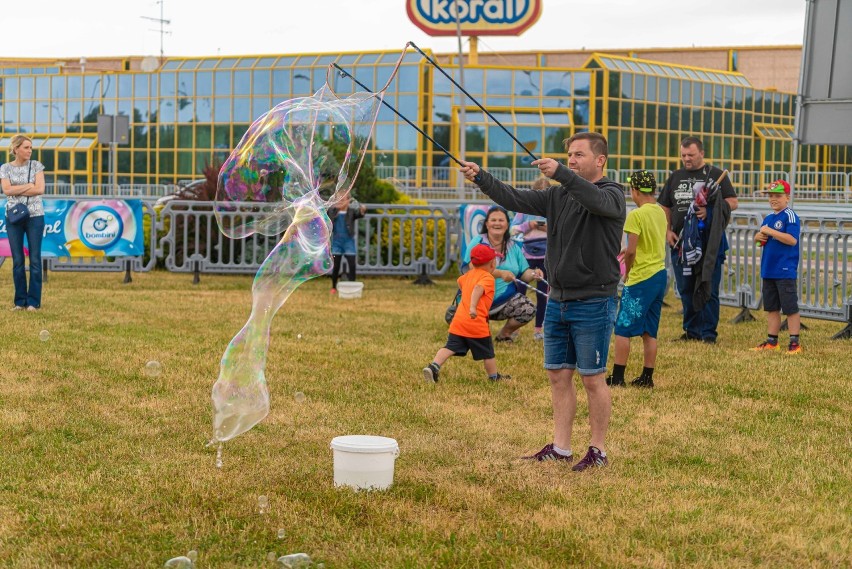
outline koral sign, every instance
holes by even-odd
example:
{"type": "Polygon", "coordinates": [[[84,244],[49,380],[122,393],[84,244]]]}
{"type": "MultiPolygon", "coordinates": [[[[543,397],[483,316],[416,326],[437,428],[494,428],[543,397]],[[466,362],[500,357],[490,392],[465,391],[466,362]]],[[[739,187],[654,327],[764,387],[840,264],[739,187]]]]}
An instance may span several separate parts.
{"type": "Polygon", "coordinates": [[[435,36],[457,35],[457,19],[463,36],[475,36],[519,35],[536,23],[541,14],[541,0],[406,0],[408,16],[412,22],[429,35],[435,36]]]}

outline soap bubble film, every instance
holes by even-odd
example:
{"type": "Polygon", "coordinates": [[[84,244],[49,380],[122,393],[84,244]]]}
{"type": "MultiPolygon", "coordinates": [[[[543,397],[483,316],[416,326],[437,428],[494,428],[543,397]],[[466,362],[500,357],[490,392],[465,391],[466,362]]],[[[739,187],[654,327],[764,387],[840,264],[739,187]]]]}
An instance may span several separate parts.
{"type": "Polygon", "coordinates": [[[333,68],[329,67],[326,84],[311,97],[302,97],[282,102],[253,123],[220,170],[215,205],[216,218],[222,232],[231,238],[241,238],[257,233],[269,236],[284,235],[260,267],[252,286],[252,310],[247,322],[231,341],[221,359],[219,376],[212,389],[214,434],[211,444],[227,441],[247,431],[267,416],[270,404],[265,372],[272,319],[293,291],[305,281],[328,272],[333,264],[330,252],[331,224],[325,210],[351,191],[367,149],[384,92],[394,77],[402,60],[401,55],[387,84],[376,93],[357,92],[345,98],[338,97],[329,84],[333,68]]]}

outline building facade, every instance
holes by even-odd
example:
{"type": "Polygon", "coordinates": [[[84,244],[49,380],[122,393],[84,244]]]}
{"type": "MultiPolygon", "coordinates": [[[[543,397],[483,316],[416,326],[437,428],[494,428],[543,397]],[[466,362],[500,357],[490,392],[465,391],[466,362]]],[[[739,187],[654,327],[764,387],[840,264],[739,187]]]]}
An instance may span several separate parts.
{"type": "MultiPolygon", "coordinates": [[[[384,100],[456,156],[461,155],[460,140],[464,108],[465,157],[489,168],[527,169],[532,155],[562,155],[562,139],[582,130],[601,131],[611,143],[609,168],[667,170],[678,167],[678,142],[684,135],[697,135],[704,140],[709,161],[738,171],[787,171],[791,160],[795,93],[758,88],[728,60],[726,69],[714,69],[639,58],[637,53],[584,53],[582,63],[577,63],[576,52],[480,56],[477,65],[464,65],[464,88],[527,148],[522,147],[422,56],[408,52],[384,100]]],[[[371,89],[384,84],[391,74],[400,52],[342,53],[165,59],[155,71],[141,71],[139,58],[98,60],[86,62],[0,61],[0,145],[7,147],[13,133],[24,132],[34,139],[38,159],[45,163],[49,182],[97,186],[110,180],[109,148],[96,140],[98,114],[124,114],[130,118],[130,141],[116,149],[117,184],[169,184],[199,177],[205,167],[220,165],[254,120],[283,100],[310,95],[324,84],[329,64],[335,62],[371,89]]],[[[452,166],[448,157],[392,111],[382,107],[367,160],[387,171],[401,171],[429,185],[439,168],[452,166]]],[[[850,147],[807,147],[801,148],[800,167],[804,172],[851,172],[850,147]]],[[[359,89],[351,80],[332,73],[335,91],[344,95],[359,89]]],[[[445,71],[458,79],[460,69],[452,56],[437,56],[445,71]]]]}

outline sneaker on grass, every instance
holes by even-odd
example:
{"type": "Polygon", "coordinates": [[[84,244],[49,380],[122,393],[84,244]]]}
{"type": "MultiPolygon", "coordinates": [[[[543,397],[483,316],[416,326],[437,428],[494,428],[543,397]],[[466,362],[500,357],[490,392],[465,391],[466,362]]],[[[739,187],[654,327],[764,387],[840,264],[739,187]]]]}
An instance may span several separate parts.
{"type": "Polygon", "coordinates": [[[547,461],[564,461],[573,462],[573,454],[567,455],[568,456],[557,453],[554,449],[554,444],[548,444],[535,454],[521,457],[522,460],[547,461]]]}
{"type": "Polygon", "coordinates": [[[607,385],[611,387],[623,387],[626,385],[623,377],[617,380],[613,378],[613,375],[608,375],[605,380],[607,385]]]}
{"type": "Polygon", "coordinates": [[[750,348],[750,351],[760,352],[763,351],[778,351],[779,347],[778,343],[773,344],[768,341],[764,341],[757,346],[750,348]]]}
{"type": "Polygon", "coordinates": [[[591,467],[604,467],[608,465],[607,457],[602,455],[600,450],[593,446],[590,446],[586,455],[576,464],[572,468],[573,471],[583,471],[591,467]]]}
{"type": "Polygon", "coordinates": [[[422,370],[423,374],[424,380],[429,382],[436,383],[439,381],[439,367],[435,363],[431,363],[422,370]]]}
{"type": "Polygon", "coordinates": [[[653,379],[643,376],[639,376],[631,381],[631,385],[635,387],[646,388],[653,388],[654,386],[653,379]]]}
{"type": "Polygon", "coordinates": [[[797,342],[790,342],[790,343],[786,352],[786,355],[798,355],[802,353],[801,345],[797,342]]]}

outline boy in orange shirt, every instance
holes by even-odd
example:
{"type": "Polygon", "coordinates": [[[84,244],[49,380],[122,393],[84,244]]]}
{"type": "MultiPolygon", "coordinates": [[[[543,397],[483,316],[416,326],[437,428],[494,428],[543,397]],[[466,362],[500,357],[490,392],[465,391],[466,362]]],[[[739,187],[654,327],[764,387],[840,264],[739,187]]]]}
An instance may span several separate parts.
{"type": "Polygon", "coordinates": [[[483,360],[490,381],[508,380],[511,376],[498,374],[488,319],[489,310],[493,301],[495,289],[495,281],[492,274],[496,267],[496,254],[493,249],[483,244],[478,244],[471,251],[471,270],[459,277],[458,284],[461,291],[459,306],[450,324],[448,338],[445,347],[439,349],[432,362],[423,369],[424,378],[428,381],[437,383],[441,366],[453,355],[463,357],[470,351],[475,361],[483,360]]]}

